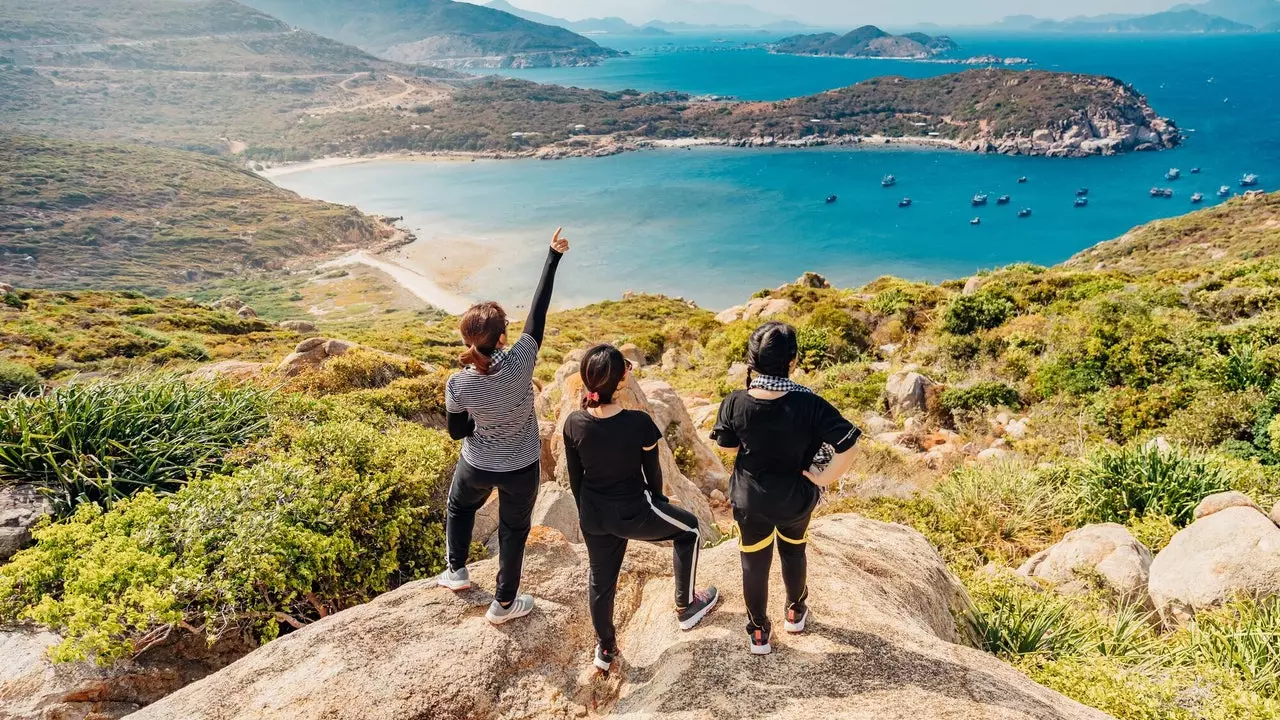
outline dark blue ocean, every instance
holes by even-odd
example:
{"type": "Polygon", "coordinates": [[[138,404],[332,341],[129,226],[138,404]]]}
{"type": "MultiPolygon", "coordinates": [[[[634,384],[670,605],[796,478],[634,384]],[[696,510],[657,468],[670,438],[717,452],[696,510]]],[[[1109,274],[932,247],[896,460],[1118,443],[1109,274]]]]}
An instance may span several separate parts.
{"type": "MultiPolygon", "coordinates": [[[[1031,57],[1037,68],[1107,74],[1136,85],[1160,114],[1173,118],[1188,134],[1184,147],[1172,151],[1079,159],[1019,158],[909,149],[769,150],[708,149],[648,151],[601,159],[456,163],[381,163],[308,171],[280,177],[278,183],[307,195],[357,205],[368,211],[405,216],[425,243],[478,242],[495,260],[464,288],[471,294],[514,300],[521,296],[546,238],[560,224],[576,243],[572,258],[564,267],[561,298],[574,303],[617,296],[625,288],[682,295],[712,308],[737,303],[759,288],[776,286],[812,269],[845,286],[858,285],[883,274],[935,281],[1018,261],[1051,264],[1147,221],[1191,211],[1190,194],[1204,192],[1206,206],[1217,202],[1216,189],[1248,172],[1260,174],[1263,189],[1280,189],[1280,34],[1245,36],[1165,37],[959,36],[963,56],[986,54],[1031,57]],[[1173,199],[1151,200],[1146,192],[1155,184],[1175,188],[1173,199]],[[991,194],[990,206],[974,210],[968,201],[977,191],[991,194]],[[1078,187],[1089,187],[1089,207],[1072,207],[1078,187]],[[898,187],[882,190],[878,180],[888,172],[898,176],[898,187]],[[1171,166],[1182,169],[1183,179],[1168,183],[1162,176],[1171,166]],[[1013,195],[1009,206],[994,205],[997,194],[1013,195]],[[914,201],[906,210],[896,206],[905,195],[914,201]],[[1015,217],[1023,206],[1033,210],[1030,218],[1015,217]]],[[[602,43],[633,53],[598,67],[512,72],[518,77],[583,87],[665,89],[767,100],[817,92],[879,75],[925,76],[957,71],[956,66],[918,62],[777,56],[740,46],[764,36],[696,37],[601,39],[602,43]]]]}

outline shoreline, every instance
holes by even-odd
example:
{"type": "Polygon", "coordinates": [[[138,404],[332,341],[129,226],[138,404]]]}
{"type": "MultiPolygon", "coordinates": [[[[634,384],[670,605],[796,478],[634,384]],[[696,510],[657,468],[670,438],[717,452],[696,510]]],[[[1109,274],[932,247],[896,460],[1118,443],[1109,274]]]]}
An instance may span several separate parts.
{"type": "Polygon", "coordinates": [[[437,282],[439,278],[429,276],[415,269],[400,263],[388,256],[389,252],[375,253],[365,250],[356,250],[320,264],[315,267],[320,270],[338,268],[358,264],[374,269],[386,275],[398,285],[431,306],[450,314],[459,315],[466,311],[472,304],[472,300],[460,294],[447,289],[437,282]]]}

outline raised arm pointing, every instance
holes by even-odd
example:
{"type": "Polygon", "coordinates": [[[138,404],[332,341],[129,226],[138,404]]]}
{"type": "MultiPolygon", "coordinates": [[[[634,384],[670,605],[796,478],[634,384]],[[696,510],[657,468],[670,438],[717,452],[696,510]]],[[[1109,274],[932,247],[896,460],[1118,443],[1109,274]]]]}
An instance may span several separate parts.
{"type": "Polygon", "coordinates": [[[535,292],[528,316],[525,323],[523,332],[531,336],[540,347],[544,336],[546,316],[548,310],[553,289],[555,274],[560,258],[569,248],[569,240],[560,236],[564,228],[557,228],[552,240],[539,284],[535,292]]]}

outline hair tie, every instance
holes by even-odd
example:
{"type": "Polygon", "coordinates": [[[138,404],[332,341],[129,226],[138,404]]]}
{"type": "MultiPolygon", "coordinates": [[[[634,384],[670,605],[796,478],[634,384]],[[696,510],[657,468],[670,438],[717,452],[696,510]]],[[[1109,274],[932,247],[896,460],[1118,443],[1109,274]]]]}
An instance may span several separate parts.
{"type": "Polygon", "coordinates": [[[600,396],[598,392],[589,392],[585,395],[587,399],[593,402],[599,402],[600,396]]]}

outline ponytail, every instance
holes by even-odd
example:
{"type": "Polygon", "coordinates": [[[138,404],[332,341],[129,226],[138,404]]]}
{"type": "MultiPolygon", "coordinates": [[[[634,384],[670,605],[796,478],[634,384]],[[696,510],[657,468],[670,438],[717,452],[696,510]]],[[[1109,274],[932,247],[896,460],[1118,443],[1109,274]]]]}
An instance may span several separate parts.
{"type": "Polygon", "coordinates": [[[492,361],[490,356],[473,345],[470,346],[460,355],[459,360],[463,366],[471,366],[478,372],[483,375],[488,373],[492,361]]]}
{"type": "Polygon", "coordinates": [[[484,302],[472,306],[463,316],[460,323],[460,331],[467,348],[458,359],[463,366],[471,366],[481,374],[488,374],[492,363],[491,358],[507,330],[506,314],[502,307],[494,302],[484,302]]]}

